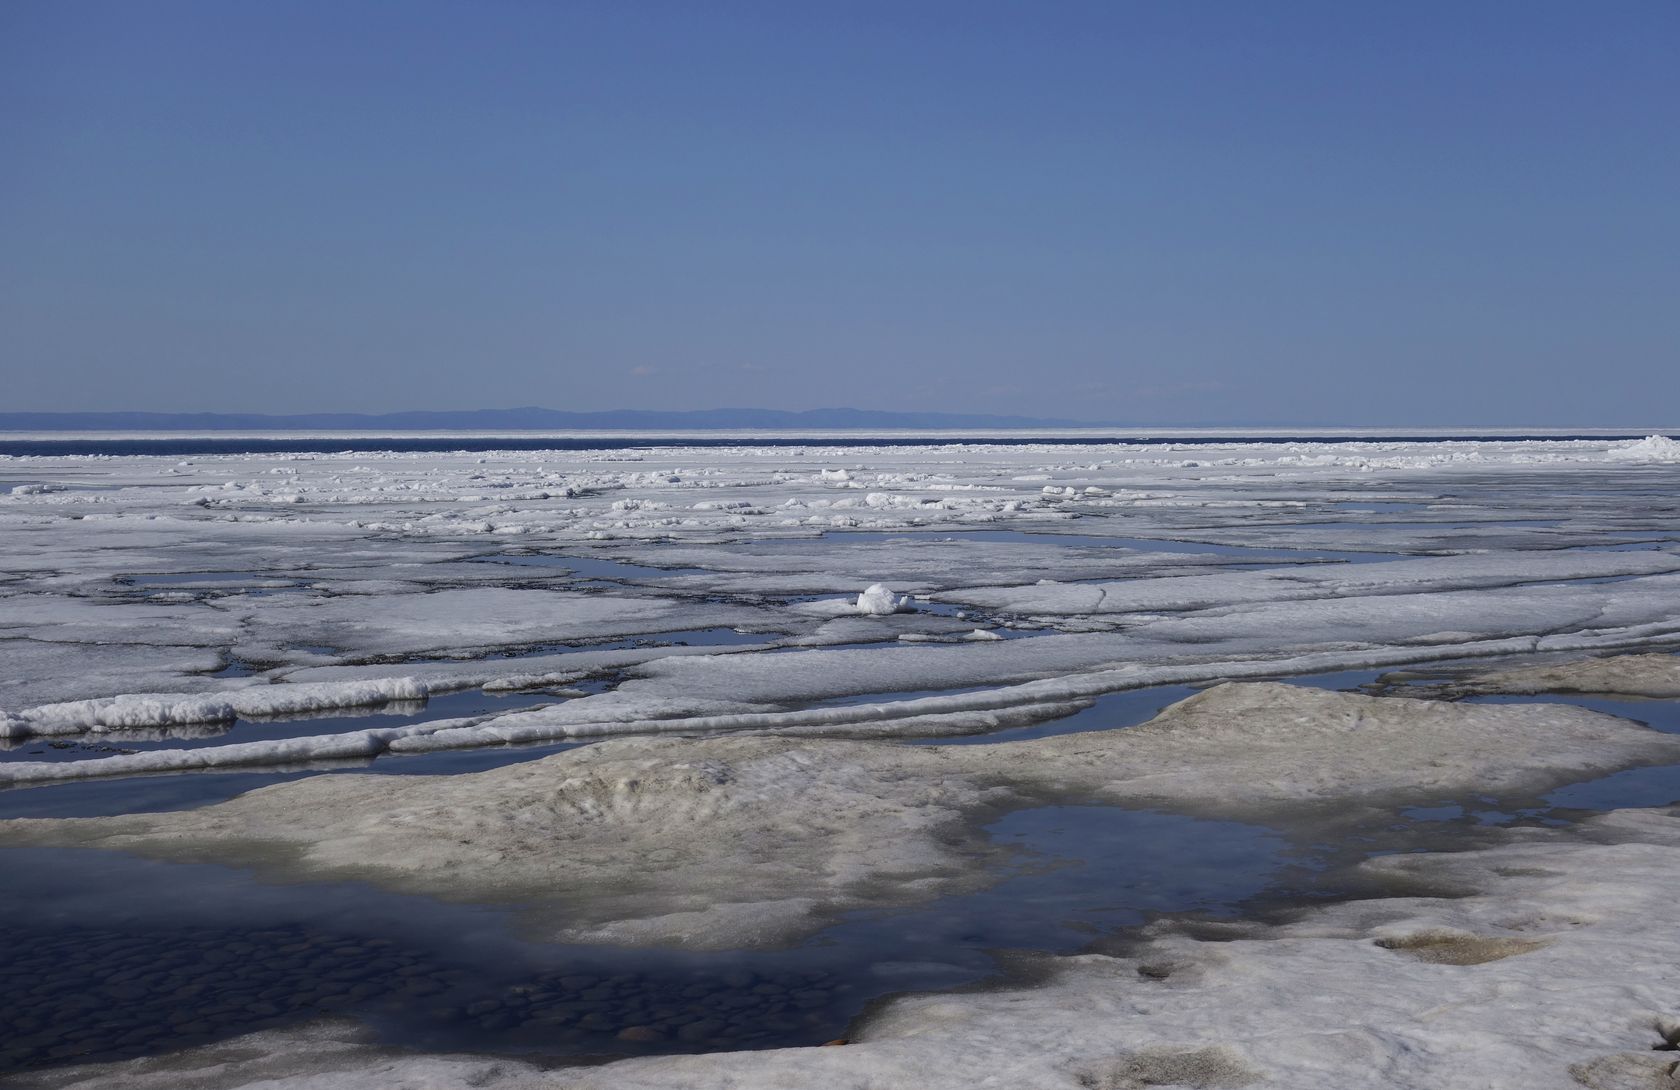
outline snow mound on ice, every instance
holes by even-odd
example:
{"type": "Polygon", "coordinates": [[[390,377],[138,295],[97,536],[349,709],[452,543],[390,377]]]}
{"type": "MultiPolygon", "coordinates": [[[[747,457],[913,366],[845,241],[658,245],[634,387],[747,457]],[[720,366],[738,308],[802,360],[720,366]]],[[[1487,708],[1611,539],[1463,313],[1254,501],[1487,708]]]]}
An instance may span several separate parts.
{"type": "Polygon", "coordinates": [[[898,597],[886,584],[875,583],[859,594],[856,603],[857,612],[866,615],[889,615],[899,612],[908,612],[912,610],[910,597],[898,597]]]}
{"type": "Polygon", "coordinates": [[[1606,452],[1606,458],[1617,461],[1645,463],[1680,463],[1680,442],[1662,435],[1651,435],[1643,439],[1614,446],[1606,452]]]}

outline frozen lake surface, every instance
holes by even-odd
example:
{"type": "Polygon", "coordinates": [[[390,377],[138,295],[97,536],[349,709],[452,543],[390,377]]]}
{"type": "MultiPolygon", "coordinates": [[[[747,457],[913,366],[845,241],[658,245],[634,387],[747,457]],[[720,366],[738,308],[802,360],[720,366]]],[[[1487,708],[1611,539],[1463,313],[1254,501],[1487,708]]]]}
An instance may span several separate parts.
{"type": "MultiPolygon", "coordinates": [[[[702,756],[715,738],[847,739],[950,752],[1133,727],[1217,681],[1274,679],[1351,691],[1396,668],[1420,671],[1680,646],[1680,457],[1664,446],[1602,437],[1243,442],[1210,435],[1193,441],[840,442],[588,443],[457,452],[302,445],[220,453],[233,440],[127,447],[17,447],[0,461],[0,528],[8,545],[0,580],[0,819],[115,817],[203,808],[248,792],[359,773],[453,781],[619,740],[668,738],[702,756]]],[[[152,1055],[329,1013],[357,1019],[393,1047],[514,1055],[541,1062],[809,1045],[849,1035],[890,996],[1007,981],[1016,950],[1058,955],[1124,942],[1156,918],[1236,919],[1374,895],[1359,865],[1397,853],[1483,848],[1512,829],[1564,833],[1602,813],[1680,803],[1680,762],[1549,775],[1536,791],[1393,792],[1353,805],[1331,795],[1237,817],[1216,807],[1097,805],[1071,788],[987,807],[984,780],[965,816],[978,866],[958,882],[869,902],[870,874],[814,932],[726,949],[550,940],[493,896],[439,898],[353,881],[273,882],[236,861],[163,860],[89,847],[6,846],[8,934],[0,1001],[28,1014],[0,1052],[0,1067],[45,1070],[73,1062],[152,1055]]],[[[1467,696],[1463,706],[1568,705],[1680,732],[1673,701],[1545,693],[1467,696]]]]}

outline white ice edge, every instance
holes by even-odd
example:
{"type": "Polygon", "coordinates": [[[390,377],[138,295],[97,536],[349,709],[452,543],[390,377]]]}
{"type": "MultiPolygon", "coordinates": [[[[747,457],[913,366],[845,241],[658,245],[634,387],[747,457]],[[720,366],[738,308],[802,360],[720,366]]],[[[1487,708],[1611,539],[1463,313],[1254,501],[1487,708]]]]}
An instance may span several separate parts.
{"type": "Polygon", "coordinates": [[[1277,659],[1114,668],[1074,676],[1042,679],[985,691],[795,711],[638,718],[632,705],[623,718],[588,721],[554,721],[546,709],[514,711],[491,717],[457,719],[305,737],[236,743],[193,749],[166,749],[73,761],[0,763],[0,785],[18,786],[113,776],[352,759],[512,744],[528,744],[635,734],[749,731],[846,732],[868,724],[871,734],[912,737],[1025,725],[1061,717],[1102,695],[1150,687],[1314,674],[1546,651],[1606,650],[1644,644],[1654,636],[1680,632],[1679,621],[1656,632],[1622,633],[1600,637],[1521,637],[1461,644],[1446,648],[1314,653],[1277,659]]]}
{"type": "Polygon", "coordinates": [[[0,717],[0,738],[20,738],[174,725],[225,722],[241,717],[271,717],[342,708],[346,709],[407,700],[425,700],[434,690],[420,678],[405,676],[340,682],[312,682],[255,686],[207,694],[144,693],[51,704],[0,717]]]}

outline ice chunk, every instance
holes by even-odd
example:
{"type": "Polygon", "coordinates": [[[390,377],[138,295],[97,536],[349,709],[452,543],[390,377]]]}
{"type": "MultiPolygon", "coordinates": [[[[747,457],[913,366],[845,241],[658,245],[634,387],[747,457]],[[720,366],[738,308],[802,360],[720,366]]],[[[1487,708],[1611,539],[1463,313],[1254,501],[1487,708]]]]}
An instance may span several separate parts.
{"type": "Polygon", "coordinates": [[[858,595],[856,607],[858,613],[868,615],[889,615],[899,612],[909,612],[914,609],[908,596],[900,597],[884,584],[877,583],[870,586],[858,595]]]}
{"type": "Polygon", "coordinates": [[[1680,442],[1662,435],[1650,435],[1643,439],[1613,446],[1606,452],[1606,458],[1611,460],[1638,463],[1680,463],[1680,442]]]}
{"type": "Polygon", "coordinates": [[[22,738],[37,735],[56,735],[184,724],[224,722],[238,718],[275,717],[333,709],[376,705],[396,701],[424,700],[432,691],[426,683],[410,676],[351,681],[264,685],[211,694],[136,694],[36,706],[21,713],[0,714],[0,737],[22,738]]]}

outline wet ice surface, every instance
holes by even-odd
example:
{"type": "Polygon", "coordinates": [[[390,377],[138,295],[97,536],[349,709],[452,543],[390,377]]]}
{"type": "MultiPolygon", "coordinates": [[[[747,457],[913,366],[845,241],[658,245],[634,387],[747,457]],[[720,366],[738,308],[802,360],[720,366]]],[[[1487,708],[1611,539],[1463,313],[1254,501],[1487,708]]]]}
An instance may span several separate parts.
{"type": "Polygon", "coordinates": [[[981,893],[945,899],[909,913],[858,912],[794,949],[773,952],[690,954],[531,944],[515,937],[502,911],[393,895],[355,884],[263,885],[230,868],[145,862],[113,853],[0,849],[10,879],[0,905],[11,919],[36,920],[50,906],[50,926],[26,923],[10,931],[11,956],[0,978],[0,1004],[16,1012],[0,1065],[21,1068],[69,1055],[117,1058],[331,1011],[363,1017],[389,1041],[417,1047],[584,1056],[818,1044],[841,1035],[867,1003],[885,994],[966,984],[996,973],[995,949],[1074,950],[1099,934],[1169,910],[1224,915],[1264,888],[1283,864],[1286,845],[1277,835],[1246,825],[1100,807],[1054,807],[1013,813],[989,827],[994,839],[1018,852],[1014,876],[981,893]],[[107,892],[123,888],[122,906],[110,906],[107,892]],[[1078,859],[1067,848],[1075,836],[1086,846],[1078,859]]]}
{"type": "MultiPolygon", "coordinates": [[[[1114,688],[1079,690],[1086,709],[987,735],[904,739],[911,744],[969,745],[1136,724],[1194,689],[1127,679],[1126,670],[1177,671],[1198,682],[1300,656],[1339,656],[1342,668],[1298,681],[1352,689],[1388,665],[1466,656],[1635,646],[1680,632],[1680,468],[1607,462],[1604,442],[1256,445],[839,447],[238,455],[16,460],[4,478],[52,490],[0,493],[8,553],[0,579],[0,718],[71,700],[402,678],[448,681],[419,706],[321,709],[319,715],[14,737],[0,762],[74,764],[124,751],[204,750],[261,739],[297,740],[411,723],[556,714],[561,728],[529,744],[92,780],[0,792],[0,817],[112,814],[193,807],[298,777],[345,772],[460,776],[589,743],[602,730],[801,710],[863,711],[931,697],[978,696],[1011,684],[1077,685],[1108,671],[1114,688]],[[822,610],[879,581],[915,598],[911,612],[876,618],[822,610]],[[960,643],[975,628],[1022,639],[960,643]]],[[[1495,826],[1568,824],[1587,812],[1680,801],[1680,769],[1657,766],[1584,781],[1535,799],[1419,798],[1334,845],[1297,830],[1089,806],[1050,806],[1008,814],[988,827],[994,842],[1020,849],[992,887],[909,909],[857,911],[789,951],[699,955],[536,944],[519,940],[503,912],[331,884],[267,886],[232,868],[148,862],[86,850],[6,849],[8,933],[0,1003],[38,1011],[0,1065],[149,1053],[331,1010],[357,1014],[391,1040],[422,1047],[589,1056],[821,1043],[883,995],[963,985],[998,974],[998,948],[1070,951],[1164,912],[1233,913],[1271,902],[1343,896],[1335,865],[1366,854],[1439,846],[1495,826]]],[[[1571,703],[1677,730],[1673,703],[1522,697],[1571,703]]]]}
{"type": "MultiPolygon", "coordinates": [[[[1680,764],[1631,769],[1561,788],[1546,795],[1542,807],[1520,807],[1510,813],[1493,805],[1450,816],[1455,819],[1469,819],[1485,824],[1504,824],[1520,818],[1541,818],[1551,821],[1561,820],[1558,811],[1607,811],[1625,807],[1652,807],[1680,803],[1680,764]]],[[[1604,697],[1552,694],[1543,697],[1485,696],[1468,698],[1471,703],[1504,704],[1532,703],[1541,700],[1572,705],[1637,721],[1666,733],[1680,734],[1680,702],[1660,700],[1619,700],[1604,697]]]]}
{"type": "MultiPolygon", "coordinates": [[[[4,1064],[25,1069],[70,1058],[120,1058],[332,1013],[362,1018],[387,1043],[424,1049],[583,1058],[818,1044],[846,1034],[851,1021],[884,996],[955,987],[1000,978],[1003,950],[1070,953],[1166,913],[1218,918],[1263,908],[1360,895],[1343,868],[1362,857],[1453,846],[1456,830],[1520,824],[1565,826],[1589,811],[1680,802],[1680,767],[1636,769],[1562,788],[1538,799],[1483,796],[1419,801],[1326,840],[1310,825],[1278,828],[1107,806],[1057,805],[1017,810],[986,826],[992,842],[1015,850],[989,887],[910,908],[855,911],[791,949],[706,954],[536,943],[523,940],[508,912],[389,893],[354,883],[268,884],[230,867],[144,861],[99,850],[0,849],[9,879],[0,907],[13,921],[7,963],[0,971],[0,1002],[29,1012],[7,1043],[4,1064]],[[124,890],[122,906],[110,905],[112,888],[124,890]]],[[[0,794],[0,816],[132,811],[157,805],[198,805],[298,774],[235,777],[183,776],[148,800],[146,792],[166,779],[74,784],[0,794]]],[[[1113,695],[1062,721],[988,738],[993,741],[1138,724],[1190,691],[1175,687],[1113,695]]],[[[1662,729],[1680,730],[1680,706],[1672,702],[1534,696],[1489,698],[1501,703],[1563,702],[1639,716],[1662,729]]],[[[527,759],[514,750],[444,753],[413,759],[432,775],[462,772],[467,758],[527,759]]],[[[1374,672],[1356,671],[1295,680],[1337,688],[1371,683],[1374,672]]]]}

